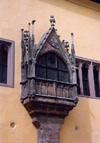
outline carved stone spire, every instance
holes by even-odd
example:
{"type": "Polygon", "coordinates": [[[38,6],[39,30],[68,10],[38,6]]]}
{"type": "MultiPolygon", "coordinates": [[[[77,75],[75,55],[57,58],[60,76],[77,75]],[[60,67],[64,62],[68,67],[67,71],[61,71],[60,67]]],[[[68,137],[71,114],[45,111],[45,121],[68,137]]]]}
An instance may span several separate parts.
{"type": "Polygon", "coordinates": [[[33,20],[32,23],[32,33],[34,36],[34,24],[36,20],[33,20]]]}
{"type": "Polygon", "coordinates": [[[22,53],[21,66],[21,74],[22,72],[21,77],[21,82],[24,81],[24,55],[25,51],[24,42],[24,29],[21,29],[22,33],[22,37],[21,42],[22,53]]]}
{"type": "Polygon", "coordinates": [[[74,42],[74,35],[75,34],[71,33],[71,41],[72,39],[71,47],[72,59],[74,65],[75,67],[75,55],[74,42]]]}
{"type": "Polygon", "coordinates": [[[33,57],[35,57],[35,44],[34,31],[34,26],[35,20],[33,20],[32,23],[32,45],[33,53],[33,57]]]}

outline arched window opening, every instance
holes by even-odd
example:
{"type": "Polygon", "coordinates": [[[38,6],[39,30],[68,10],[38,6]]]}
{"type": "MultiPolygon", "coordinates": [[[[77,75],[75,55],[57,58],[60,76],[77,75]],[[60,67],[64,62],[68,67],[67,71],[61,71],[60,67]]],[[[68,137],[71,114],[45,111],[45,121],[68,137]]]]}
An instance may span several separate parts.
{"type": "Polygon", "coordinates": [[[88,74],[88,68],[86,64],[83,64],[82,69],[82,75],[83,85],[83,89],[84,95],[85,95],[89,96],[90,94],[89,87],[88,74]]]}
{"type": "Polygon", "coordinates": [[[7,83],[7,62],[8,52],[8,48],[5,44],[1,44],[0,47],[0,83],[7,83]]]}
{"type": "Polygon", "coordinates": [[[36,77],[42,78],[55,80],[60,81],[69,82],[69,74],[67,66],[63,60],[57,55],[54,53],[49,53],[42,55],[38,60],[36,64],[36,77]]]}
{"type": "Polygon", "coordinates": [[[95,65],[93,69],[94,81],[95,91],[95,95],[96,97],[100,97],[99,84],[99,72],[97,67],[95,65]]]}

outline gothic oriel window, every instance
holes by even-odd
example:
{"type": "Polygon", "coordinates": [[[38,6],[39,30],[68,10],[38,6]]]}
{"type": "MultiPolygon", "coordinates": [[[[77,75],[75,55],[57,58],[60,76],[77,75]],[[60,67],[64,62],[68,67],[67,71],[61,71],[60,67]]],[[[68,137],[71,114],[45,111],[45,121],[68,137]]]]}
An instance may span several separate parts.
{"type": "Polygon", "coordinates": [[[14,42],[10,40],[0,38],[0,86],[6,86],[13,87],[14,85],[14,42]]]}
{"type": "Polygon", "coordinates": [[[36,64],[36,77],[42,78],[55,80],[60,81],[69,82],[69,75],[67,66],[63,60],[57,55],[56,54],[51,52],[52,53],[48,53],[41,56],[38,60],[36,64]]]}

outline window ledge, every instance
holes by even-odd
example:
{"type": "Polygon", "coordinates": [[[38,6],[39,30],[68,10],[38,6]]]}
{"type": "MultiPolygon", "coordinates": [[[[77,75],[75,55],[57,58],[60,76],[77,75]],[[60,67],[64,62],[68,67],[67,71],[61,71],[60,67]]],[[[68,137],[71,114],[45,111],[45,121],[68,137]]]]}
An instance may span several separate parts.
{"type": "Polygon", "coordinates": [[[94,99],[100,100],[100,97],[96,97],[83,95],[78,94],[78,97],[81,97],[94,99]]]}
{"type": "Polygon", "coordinates": [[[4,83],[0,83],[0,86],[9,87],[14,88],[14,86],[9,84],[4,83]]]}

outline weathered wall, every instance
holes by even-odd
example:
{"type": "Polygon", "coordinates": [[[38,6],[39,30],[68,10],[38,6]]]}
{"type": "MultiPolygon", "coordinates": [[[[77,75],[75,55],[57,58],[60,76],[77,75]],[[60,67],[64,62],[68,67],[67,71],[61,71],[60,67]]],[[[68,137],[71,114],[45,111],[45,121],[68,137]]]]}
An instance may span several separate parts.
{"type": "MultiPolygon", "coordinates": [[[[73,32],[75,36],[75,43],[76,55],[79,56],[88,58],[98,60],[100,61],[100,39],[99,41],[100,33],[100,12],[89,9],[69,2],[64,0],[16,0],[18,1],[10,0],[0,0],[0,37],[11,40],[15,41],[15,71],[14,84],[14,88],[0,87],[0,143],[36,143],[36,128],[32,125],[31,120],[27,112],[20,102],[20,77],[21,47],[21,28],[27,29],[28,23],[35,19],[36,20],[35,27],[35,40],[37,44],[42,34],[47,31],[50,26],[49,21],[49,17],[51,14],[55,15],[56,21],[56,27],[58,30],[58,34],[61,34],[61,39],[65,39],[71,43],[70,33],[73,32]],[[11,122],[15,122],[16,126],[15,128],[11,128],[10,125],[11,122]]],[[[70,112],[69,116],[65,118],[65,123],[62,125],[60,133],[61,139],[61,143],[76,143],[74,142],[81,143],[99,143],[100,137],[99,135],[100,131],[100,120],[99,115],[100,111],[100,103],[99,105],[100,100],[84,98],[81,97],[77,106],[74,110],[70,112]],[[76,126],[79,126],[78,130],[74,130],[76,126]]]]}

